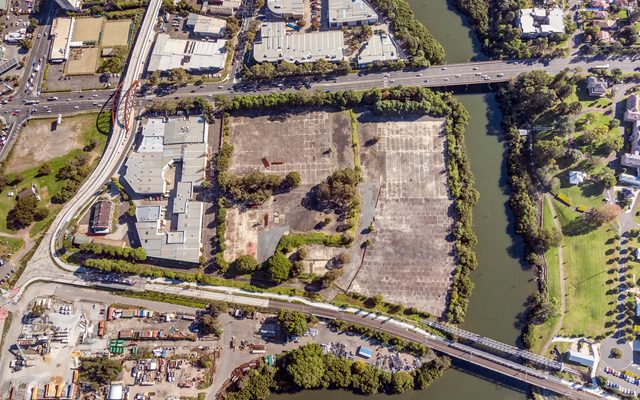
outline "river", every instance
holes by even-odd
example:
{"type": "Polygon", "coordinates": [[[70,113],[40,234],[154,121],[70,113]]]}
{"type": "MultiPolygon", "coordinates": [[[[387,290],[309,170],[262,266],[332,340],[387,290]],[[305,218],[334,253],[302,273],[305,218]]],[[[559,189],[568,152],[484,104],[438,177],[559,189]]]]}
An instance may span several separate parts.
{"type": "MultiPolygon", "coordinates": [[[[479,267],[472,275],[475,286],[463,328],[514,345],[519,335],[518,314],[522,312],[527,296],[535,290],[532,271],[524,270],[519,260],[522,254],[522,241],[514,234],[513,219],[507,204],[509,194],[504,157],[503,133],[500,127],[501,115],[493,93],[480,94],[466,94],[457,96],[467,109],[471,118],[466,133],[466,146],[481,198],[474,212],[475,231],[478,237],[477,254],[479,267]]],[[[526,387],[520,384],[469,366],[458,364],[426,390],[408,392],[393,396],[393,400],[439,400],[462,399],[487,400],[521,400],[526,398],[526,387]],[[477,377],[478,372],[485,377],[477,377]]],[[[446,0],[408,0],[418,17],[446,49],[448,63],[460,63],[484,58],[479,53],[479,47],[462,17],[457,14],[446,0]]],[[[331,397],[342,400],[356,400],[364,397],[347,392],[322,390],[270,396],[270,400],[323,400],[331,397]]],[[[367,397],[373,400],[390,399],[386,394],[367,397]]]]}

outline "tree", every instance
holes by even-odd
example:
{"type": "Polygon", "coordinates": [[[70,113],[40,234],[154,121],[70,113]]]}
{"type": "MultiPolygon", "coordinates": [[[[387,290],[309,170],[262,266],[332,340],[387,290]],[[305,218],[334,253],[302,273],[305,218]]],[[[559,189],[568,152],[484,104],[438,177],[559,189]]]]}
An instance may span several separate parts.
{"type": "Polygon", "coordinates": [[[249,274],[255,271],[259,266],[259,264],[255,258],[249,255],[242,255],[235,260],[232,264],[232,267],[236,273],[241,275],[245,274],[249,274]]]}
{"type": "Polygon", "coordinates": [[[35,304],[32,308],[30,314],[37,318],[42,316],[45,314],[46,310],[46,309],[43,305],[39,304],[35,304]]]}
{"type": "Polygon", "coordinates": [[[52,170],[51,166],[47,163],[45,163],[41,165],[37,172],[37,176],[45,176],[51,174],[52,170]]]}
{"type": "Polygon", "coordinates": [[[299,172],[296,171],[292,171],[287,174],[283,180],[281,184],[281,187],[283,191],[288,191],[300,185],[301,181],[301,177],[299,172]]]}
{"type": "Polygon", "coordinates": [[[296,311],[292,311],[280,310],[277,316],[279,324],[282,326],[286,334],[289,335],[302,336],[308,329],[308,325],[306,317],[301,313],[296,311]]]}
{"type": "Polygon", "coordinates": [[[615,220],[620,214],[622,210],[618,205],[614,204],[605,204],[599,209],[593,211],[589,213],[589,217],[596,223],[599,225],[615,220]]]}
{"type": "Polygon", "coordinates": [[[324,357],[325,371],[322,381],[322,387],[348,388],[351,384],[351,362],[344,358],[340,358],[329,354],[324,357]]]}
{"type": "Polygon", "coordinates": [[[179,86],[184,86],[188,80],[189,79],[189,75],[184,68],[175,68],[171,70],[170,69],[168,80],[173,84],[179,86]]]}
{"type": "Polygon", "coordinates": [[[538,325],[542,324],[550,318],[552,318],[557,315],[557,305],[555,301],[551,301],[545,293],[535,292],[531,297],[532,306],[528,315],[528,321],[533,324],[538,325]]]}
{"type": "Polygon", "coordinates": [[[538,233],[538,239],[537,243],[539,252],[544,253],[549,249],[553,247],[557,247],[561,244],[562,240],[562,233],[559,229],[553,226],[540,229],[538,233]]]}
{"type": "Polygon", "coordinates": [[[378,393],[381,385],[380,376],[376,369],[362,361],[356,361],[352,366],[352,386],[363,394],[368,395],[378,393]]]}
{"type": "Polygon", "coordinates": [[[309,344],[298,349],[292,351],[289,356],[289,361],[286,369],[292,380],[298,387],[305,389],[317,388],[321,385],[325,370],[322,348],[317,344],[309,344]]]}
{"type": "Polygon", "coordinates": [[[156,70],[151,73],[148,79],[148,83],[153,87],[157,86],[159,84],[160,80],[160,71],[156,70]]]}
{"type": "Polygon", "coordinates": [[[49,215],[49,211],[47,208],[43,207],[40,207],[36,209],[34,213],[34,219],[37,221],[41,221],[45,219],[49,215]]]}
{"type": "Polygon", "coordinates": [[[398,371],[393,373],[391,381],[392,388],[394,393],[402,393],[408,390],[412,390],[414,386],[413,376],[407,372],[403,371],[398,371]]]}
{"type": "Polygon", "coordinates": [[[622,352],[620,349],[616,348],[612,348],[610,352],[610,357],[616,359],[620,359],[622,356],[622,352]]]}
{"type": "Polygon", "coordinates": [[[427,389],[433,381],[441,376],[445,370],[450,367],[451,361],[448,357],[439,357],[429,362],[423,364],[420,368],[414,371],[414,378],[416,389],[421,390],[427,389]]]}
{"type": "Polygon", "coordinates": [[[34,196],[30,195],[18,199],[14,208],[12,211],[12,216],[16,223],[15,228],[25,227],[31,224],[35,219],[35,213],[37,206],[37,200],[34,196]]]}
{"type": "Polygon", "coordinates": [[[196,320],[196,324],[199,330],[200,334],[205,335],[213,335],[220,336],[222,332],[218,318],[220,311],[216,306],[209,305],[206,311],[199,313],[196,320]]]}
{"type": "Polygon", "coordinates": [[[239,391],[230,393],[225,397],[229,400],[266,400],[271,394],[270,388],[274,383],[274,376],[276,371],[274,367],[263,364],[257,369],[251,369],[243,379],[238,383],[239,391]]]}
{"type": "Polygon", "coordinates": [[[110,383],[115,380],[122,370],[122,366],[121,362],[115,359],[111,359],[106,357],[100,357],[89,359],[85,358],[81,359],[81,363],[79,369],[79,378],[80,382],[89,384],[94,390],[98,390],[102,386],[110,383]]]}
{"type": "Polygon", "coordinates": [[[20,43],[23,48],[27,50],[30,50],[32,46],[32,40],[28,38],[25,38],[21,40],[20,43]]]}
{"type": "Polygon", "coordinates": [[[267,274],[270,280],[279,283],[283,282],[289,279],[289,276],[291,268],[291,261],[283,254],[277,251],[267,262],[267,274]]]}

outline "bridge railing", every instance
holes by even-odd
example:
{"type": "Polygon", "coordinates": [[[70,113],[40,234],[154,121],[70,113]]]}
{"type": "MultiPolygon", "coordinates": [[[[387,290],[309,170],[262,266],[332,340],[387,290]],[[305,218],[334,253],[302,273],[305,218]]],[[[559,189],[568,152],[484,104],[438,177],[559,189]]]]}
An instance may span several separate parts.
{"type": "Polygon", "coordinates": [[[564,369],[563,363],[536,354],[489,338],[484,337],[474,333],[455,327],[438,323],[433,321],[425,320],[425,323],[431,327],[458,337],[514,356],[526,360],[542,365],[546,367],[560,371],[564,369]]]}

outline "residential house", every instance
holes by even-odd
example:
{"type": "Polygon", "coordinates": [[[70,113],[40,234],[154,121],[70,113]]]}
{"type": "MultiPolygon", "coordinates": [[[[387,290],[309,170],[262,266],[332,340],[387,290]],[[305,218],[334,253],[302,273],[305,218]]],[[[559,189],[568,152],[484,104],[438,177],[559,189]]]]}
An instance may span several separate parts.
{"type": "Polygon", "coordinates": [[[610,29],[614,28],[617,24],[617,21],[613,20],[593,20],[592,23],[594,26],[598,26],[602,29],[610,29]]]}
{"type": "Polygon", "coordinates": [[[598,41],[604,43],[610,43],[612,40],[611,34],[609,32],[601,30],[596,36],[598,41]]]}
{"type": "Polygon", "coordinates": [[[587,176],[586,172],[580,171],[570,171],[569,174],[569,180],[570,184],[574,185],[578,185],[582,183],[583,183],[587,176]]]}
{"type": "Polygon", "coordinates": [[[546,36],[554,34],[564,33],[564,17],[563,10],[559,8],[543,9],[545,8],[529,8],[519,10],[519,27],[521,31],[521,36],[530,38],[546,36]]]}
{"type": "Polygon", "coordinates": [[[610,4],[609,3],[607,0],[592,0],[590,3],[590,8],[605,10],[609,9],[610,4]]]}

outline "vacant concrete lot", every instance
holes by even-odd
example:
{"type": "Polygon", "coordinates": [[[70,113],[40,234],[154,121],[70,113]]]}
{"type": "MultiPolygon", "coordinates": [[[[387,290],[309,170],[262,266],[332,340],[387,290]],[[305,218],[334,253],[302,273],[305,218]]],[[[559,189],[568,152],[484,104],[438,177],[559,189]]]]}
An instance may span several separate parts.
{"type": "Polygon", "coordinates": [[[115,20],[111,21],[107,21],[104,26],[102,41],[102,47],[123,46],[129,45],[128,43],[131,25],[131,20],[115,20]]]}
{"type": "Polygon", "coordinates": [[[351,129],[349,115],[343,112],[310,112],[298,114],[281,115],[233,117],[231,142],[234,146],[231,173],[244,174],[255,170],[283,175],[291,171],[300,171],[303,185],[313,185],[319,183],[337,169],[353,166],[353,157],[350,145],[351,141],[351,129]],[[270,164],[267,168],[263,162],[263,158],[270,164]]]}
{"type": "Polygon", "coordinates": [[[100,34],[102,30],[104,19],[102,18],[77,18],[76,20],[74,29],[72,37],[72,42],[98,42],[100,38],[100,34]]]}
{"type": "Polygon", "coordinates": [[[72,49],[67,64],[67,75],[83,75],[94,74],[96,70],[97,62],[100,53],[100,49],[96,47],[92,48],[72,49]]]}
{"type": "MultiPolygon", "coordinates": [[[[254,171],[284,175],[291,171],[300,171],[302,182],[300,186],[288,193],[280,194],[258,207],[249,209],[230,209],[227,215],[225,259],[232,260],[243,254],[250,254],[262,262],[272,254],[281,236],[288,232],[303,232],[312,231],[316,225],[327,217],[333,221],[322,229],[328,233],[335,233],[335,216],[312,210],[302,205],[302,201],[312,187],[326,179],[335,170],[353,166],[353,153],[351,147],[351,127],[349,114],[341,112],[317,112],[263,116],[239,116],[231,118],[231,139],[234,149],[230,172],[241,175],[254,171]],[[263,157],[268,163],[267,167],[263,162],[263,157]]],[[[329,260],[334,254],[327,252],[327,260],[319,259],[310,268],[321,274],[322,270],[319,266],[329,260]]]]}
{"type": "Polygon", "coordinates": [[[365,182],[380,183],[375,204],[375,231],[367,236],[375,243],[365,251],[362,264],[350,287],[354,291],[370,296],[380,294],[388,301],[416,307],[439,316],[444,312],[455,266],[451,242],[448,237],[453,223],[452,214],[452,201],[448,196],[445,147],[446,139],[442,132],[443,122],[425,119],[410,122],[366,121],[359,124],[362,163],[365,174],[365,182]]]}

